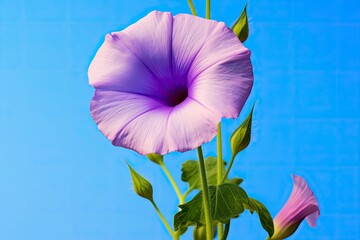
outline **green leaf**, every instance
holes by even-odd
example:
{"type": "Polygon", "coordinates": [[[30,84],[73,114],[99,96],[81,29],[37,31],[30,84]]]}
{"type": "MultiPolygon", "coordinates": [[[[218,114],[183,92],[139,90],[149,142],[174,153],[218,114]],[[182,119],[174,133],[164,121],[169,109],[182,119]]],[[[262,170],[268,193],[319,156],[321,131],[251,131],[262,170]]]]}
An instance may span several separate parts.
{"type": "Polygon", "coordinates": [[[228,179],[224,182],[227,183],[232,183],[238,185],[240,185],[243,181],[243,179],[242,178],[238,178],[236,177],[232,179],[228,179]]]}
{"type": "Polygon", "coordinates": [[[232,29],[235,34],[239,39],[242,43],[245,42],[248,37],[249,33],[249,28],[248,24],[247,11],[246,13],[247,3],[242,13],[238,19],[233,26],[232,29]]]}
{"type": "Polygon", "coordinates": [[[233,157],[234,159],[236,155],[243,150],[249,145],[251,137],[252,117],[254,106],[253,106],[250,113],[243,123],[234,131],[231,137],[230,142],[233,157]]]}
{"type": "Polygon", "coordinates": [[[134,170],[129,164],[127,164],[130,170],[130,171],[132,177],[133,187],[135,192],[140,196],[147,199],[152,202],[153,202],[153,191],[151,183],[148,181],[134,170]]]}
{"type": "MultiPolygon", "coordinates": [[[[182,164],[182,173],[181,180],[185,182],[188,182],[189,186],[189,189],[195,189],[200,190],[202,189],[200,173],[199,168],[199,161],[189,160],[182,164]]],[[[210,186],[217,185],[217,158],[213,157],[207,157],[205,160],[205,165],[207,180],[208,185],[210,186]]],[[[229,179],[225,181],[225,182],[237,184],[237,185],[241,183],[243,179],[239,178],[235,178],[233,179],[229,179]]],[[[224,161],[224,165],[226,164],[224,161]]]]}
{"type": "Polygon", "coordinates": [[[163,162],[163,156],[158,154],[152,153],[154,154],[148,154],[146,155],[148,159],[157,164],[161,165],[163,162]]]}
{"type": "MultiPolygon", "coordinates": [[[[214,225],[218,222],[226,223],[232,218],[236,217],[244,211],[244,204],[248,204],[248,197],[245,191],[239,186],[234,184],[229,183],[225,183],[218,186],[212,186],[208,187],[209,191],[210,201],[210,205],[211,217],[214,225]]],[[[202,192],[199,192],[192,200],[187,203],[180,205],[181,211],[176,214],[174,218],[174,224],[175,230],[193,225],[195,225],[198,227],[205,225],[205,220],[203,206],[202,192]]]]}
{"type": "Polygon", "coordinates": [[[249,210],[252,214],[254,211],[258,214],[260,221],[260,222],[265,231],[267,231],[270,238],[273,235],[274,231],[274,226],[273,221],[271,215],[265,206],[260,202],[252,198],[249,198],[249,200],[248,204],[244,204],[245,208],[249,210]]]}
{"type": "Polygon", "coordinates": [[[188,228],[189,227],[183,227],[179,229],[180,235],[180,236],[187,232],[188,228]]]}

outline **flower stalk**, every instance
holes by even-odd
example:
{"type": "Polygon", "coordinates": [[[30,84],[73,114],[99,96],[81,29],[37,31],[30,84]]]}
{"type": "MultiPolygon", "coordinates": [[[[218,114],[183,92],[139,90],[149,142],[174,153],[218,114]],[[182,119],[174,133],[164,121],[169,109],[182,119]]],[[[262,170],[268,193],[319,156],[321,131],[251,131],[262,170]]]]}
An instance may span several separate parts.
{"type": "MultiPolygon", "coordinates": [[[[220,121],[218,125],[217,140],[217,183],[218,185],[221,183],[223,172],[223,165],[222,150],[222,138],[221,127],[221,123],[220,121]]],[[[217,225],[218,235],[218,239],[221,240],[223,237],[223,225],[220,221],[217,225]]]]}
{"type": "Polygon", "coordinates": [[[206,18],[209,19],[210,19],[210,0],[206,0],[206,18]]]}
{"type": "MultiPolygon", "coordinates": [[[[204,163],[201,146],[198,149],[199,151],[200,169],[202,170],[201,175],[202,179],[203,191],[203,197],[205,213],[206,225],[206,234],[207,240],[211,240],[213,238],[212,229],[212,222],[211,218],[210,205],[208,189],[206,175],[204,163]],[[202,160],[201,162],[200,157],[201,155],[202,160]]],[[[210,0],[206,0],[206,18],[210,20],[210,0]]]]}
{"type": "Polygon", "coordinates": [[[184,202],[184,198],[179,189],[179,188],[171,174],[165,165],[164,162],[160,162],[159,164],[166,176],[170,182],[179,200],[180,204],[183,204],[184,202]]]}
{"type": "Polygon", "coordinates": [[[175,232],[174,232],[165,218],[159,209],[154,201],[151,201],[152,204],[158,214],[159,217],[165,227],[169,233],[172,237],[174,239],[178,239],[178,237],[177,237],[175,232]]]}
{"type": "Polygon", "coordinates": [[[188,0],[188,4],[190,8],[192,15],[196,16],[197,14],[193,3],[192,0],[188,0]]]}
{"type": "Polygon", "coordinates": [[[206,239],[208,240],[212,240],[213,236],[212,231],[212,224],[210,208],[210,201],[207,182],[205,166],[203,155],[202,148],[200,145],[197,149],[198,150],[199,162],[200,171],[202,187],[203,197],[204,211],[205,215],[206,231],[206,239]]]}
{"type": "Polygon", "coordinates": [[[224,166],[222,154],[222,140],[221,125],[221,121],[218,125],[217,140],[217,183],[220,184],[222,179],[223,174],[223,170],[224,166]]]}
{"type": "Polygon", "coordinates": [[[225,231],[223,236],[221,236],[223,237],[218,239],[222,240],[226,240],[227,237],[229,232],[230,226],[230,220],[225,226],[225,231]]]}
{"type": "Polygon", "coordinates": [[[193,188],[189,188],[182,196],[182,202],[185,203],[187,196],[191,193],[189,192],[193,191],[193,188]]]}
{"type": "Polygon", "coordinates": [[[236,156],[232,155],[228,168],[227,168],[225,173],[221,181],[222,184],[227,178],[232,166],[234,162],[235,157],[236,156]]]}

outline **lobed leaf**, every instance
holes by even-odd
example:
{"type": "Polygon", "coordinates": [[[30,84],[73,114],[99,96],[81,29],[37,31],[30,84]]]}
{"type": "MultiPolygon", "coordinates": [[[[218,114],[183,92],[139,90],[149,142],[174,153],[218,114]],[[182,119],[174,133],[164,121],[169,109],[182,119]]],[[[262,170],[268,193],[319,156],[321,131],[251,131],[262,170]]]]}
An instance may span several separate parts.
{"type": "MultiPolygon", "coordinates": [[[[182,173],[181,180],[185,182],[188,182],[189,186],[189,189],[194,189],[201,190],[202,188],[201,184],[201,180],[198,161],[190,160],[189,160],[182,164],[182,173]]],[[[207,157],[205,160],[205,165],[207,180],[208,185],[211,186],[217,185],[217,158],[215,157],[207,157]]],[[[240,178],[235,178],[233,179],[227,179],[225,182],[237,184],[237,185],[244,181],[240,178]]],[[[226,165],[225,161],[223,165],[226,165]]]]}
{"type": "MultiPolygon", "coordinates": [[[[245,191],[239,186],[235,184],[229,183],[225,183],[218,186],[209,186],[210,205],[211,217],[214,225],[218,222],[226,223],[232,218],[236,217],[245,210],[244,204],[248,204],[248,197],[245,191]]],[[[174,224],[175,230],[193,225],[195,225],[198,227],[205,225],[205,220],[203,207],[202,190],[189,202],[179,206],[182,210],[176,214],[174,218],[174,224]]]]}
{"type": "Polygon", "coordinates": [[[158,154],[152,153],[154,154],[147,154],[146,157],[153,162],[160,165],[163,163],[163,156],[158,154]]]}

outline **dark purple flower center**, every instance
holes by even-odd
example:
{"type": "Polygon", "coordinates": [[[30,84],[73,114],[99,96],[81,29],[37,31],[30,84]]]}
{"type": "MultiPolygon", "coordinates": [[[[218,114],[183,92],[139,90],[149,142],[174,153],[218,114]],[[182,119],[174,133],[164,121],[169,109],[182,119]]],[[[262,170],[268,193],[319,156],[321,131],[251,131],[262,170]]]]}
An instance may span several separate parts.
{"type": "Polygon", "coordinates": [[[166,101],[169,106],[173,107],[183,102],[188,96],[188,91],[187,87],[177,87],[177,88],[169,90],[168,95],[166,101]]]}

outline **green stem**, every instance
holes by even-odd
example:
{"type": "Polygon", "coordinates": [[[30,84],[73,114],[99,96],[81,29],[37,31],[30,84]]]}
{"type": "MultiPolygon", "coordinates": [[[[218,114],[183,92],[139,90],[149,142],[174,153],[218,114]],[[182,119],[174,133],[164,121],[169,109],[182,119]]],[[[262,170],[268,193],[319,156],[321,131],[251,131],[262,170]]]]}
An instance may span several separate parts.
{"type": "Polygon", "coordinates": [[[180,238],[180,231],[176,232],[176,233],[173,238],[175,239],[173,240],[179,240],[180,238]]]}
{"type": "Polygon", "coordinates": [[[225,231],[223,236],[221,240],[226,240],[227,237],[229,232],[230,226],[230,219],[229,221],[225,226],[225,231]]]}
{"type": "Polygon", "coordinates": [[[209,19],[210,19],[210,0],[206,0],[206,18],[209,19]]]}
{"type": "Polygon", "coordinates": [[[194,5],[192,1],[193,0],[188,0],[188,2],[192,15],[196,16],[197,15],[196,12],[194,5]]]}
{"type": "MultiPolygon", "coordinates": [[[[172,186],[178,197],[180,204],[184,204],[187,196],[192,190],[193,189],[190,189],[183,194],[185,195],[182,195],[174,179],[169,171],[163,162],[160,162],[159,164],[166,176],[170,182],[172,186]]],[[[172,235],[174,240],[179,240],[180,238],[180,234],[181,234],[180,230],[177,231],[172,233],[174,234],[172,235]]]]}
{"type": "Polygon", "coordinates": [[[168,170],[164,163],[162,162],[159,163],[159,164],[161,167],[166,176],[169,180],[178,197],[180,204],[181,204],[185,203],[183,201],[183,197],[176,183],[171,174],[168,170]]]}
{"type": "Polygon", "coordinates": [[[181,235],[180,229],[177,231],[176,231],[173,237],[174,240],[179,240],[180,239],[180,235],[181,235]]]}
{"type": "Polygon", "coordinates": [[[221,181],[222,184],[227,178],[231,168],[233,164],[235,158],[234,155],[233,155],[231,159],[230,163],[221,181]]]}
{"type": "Polygon", "coordinates": [[[179,239],[175,237],[177,236],[176,235],[163,215],[159,209],[154,201],[151,201],[151,202],[153,205],[161,220],[164,225],[170,234],[174,239],[179,239]]]}
{"type": "Polygon", "coordinates": [[[220,221],[217,225],[218,235],[218,239],[221,240],[222,240],[223,236],[223,225],[220,221]]]}
{"type": "Polygon", "coordinates": [[[218,125],[217,140],[217,182],[219,185],[222,179],[224,166],[222,154],[222,140],[221,125],[221,121],[218,125]]]}
{"type": "Polygon", "coordinates": [[[186,199],[188,195],[193,189],[194,188],[191,188],[189,189],[183,194],[181,199],[182,201],[180,202],[185,203],[186,199]]]}
{"type": "MultiPolygon", "coordinates": [[[[210,208],[210,204],[208,188],[206,174],[205,165],[201,145],[199,148],[198,146],[198,151],[200,167],[201,178],[203,194],[204,209],[205,213],[206,231],[206,238],[207,240],[211,240],[213,239],[212,228],[212,222],[210,208]]],[[[210,0],[206,0],[206,18],[210,20],[210,0]]]]}
{"type": "MultiPolygon", "coordinates": [[[[222,138],[221,127],[221,123],[220,121],[218,125],[217,140],[217,183],[218,185],[221,183],[223,172],[224,165],[223,161],[222,152],[222,138]]],[[[223,225],[220,221],[217,225],[218,233],[218,239],[221,240],[223,235],[223,225]]]]}
{"type": "Polygon", "coordinates": [[[197,150],[198,150],[199,161],[200,173],[201,177],[202,189],[203,195],[202,193],[203,198],[204,210],[205,214],[206,232],[206,238],[207,240],[211,240],[213,239],[212,228],[212,224],[210,208],[210,204],[208,188],[205,166],[203,155],[202,148],[200,145],[197,150]]]}

